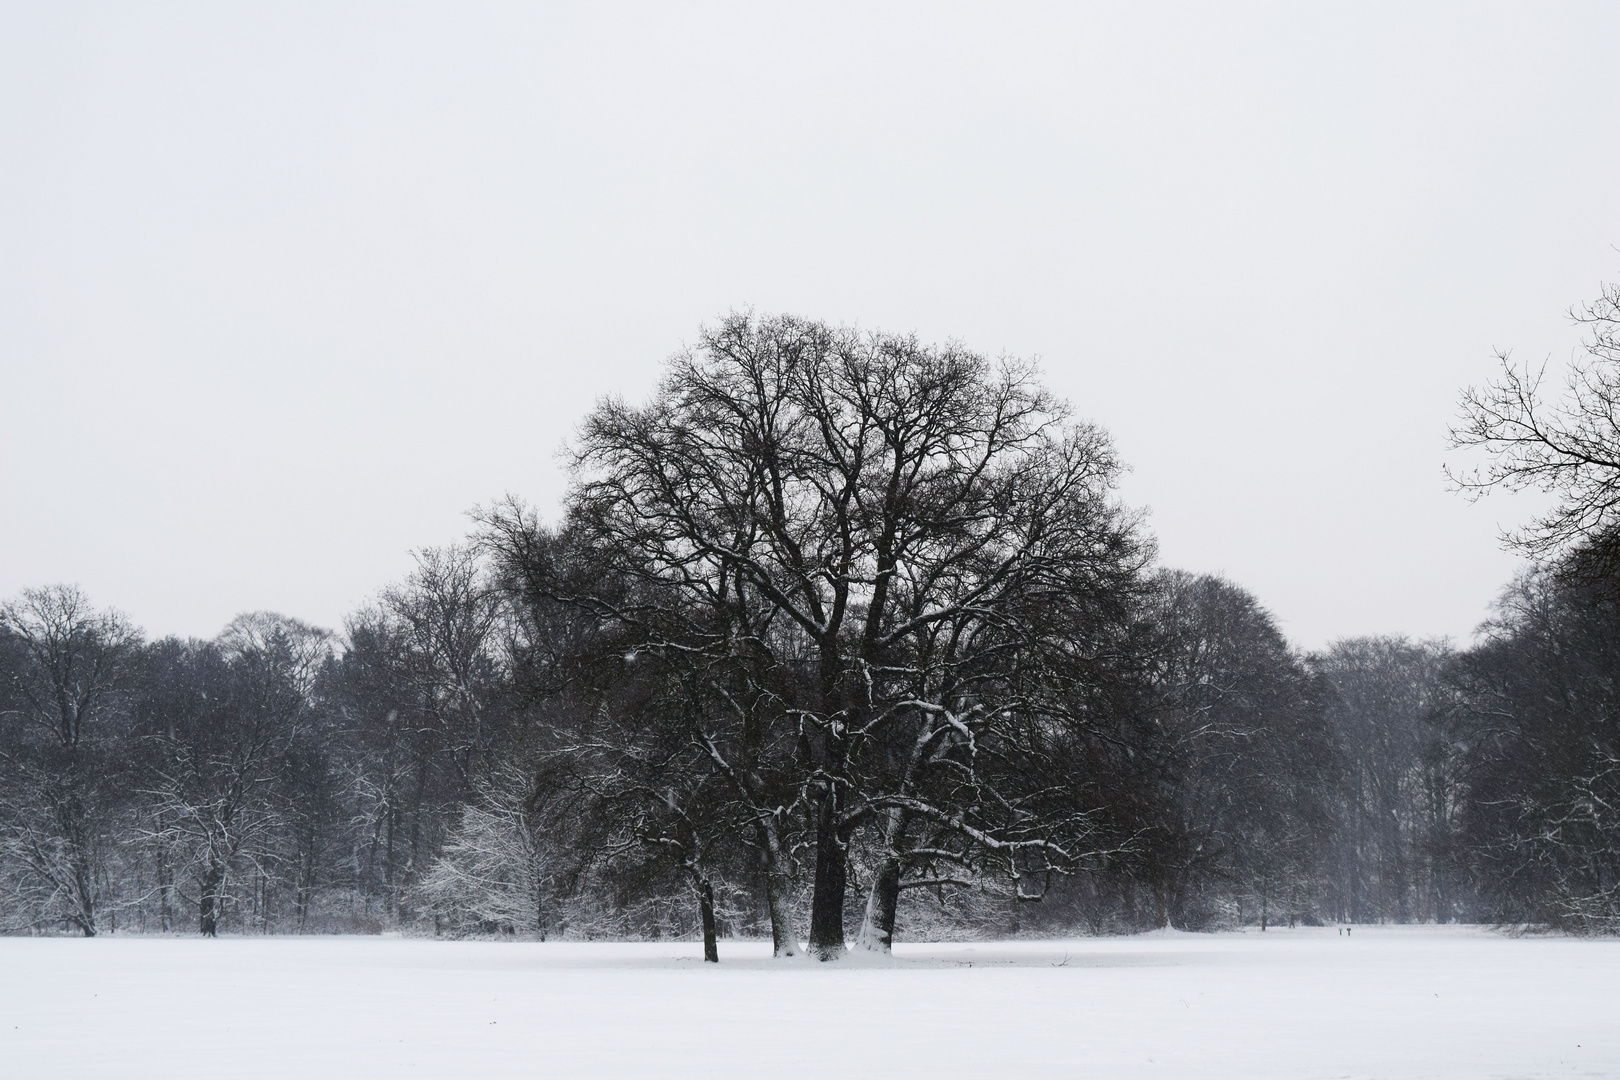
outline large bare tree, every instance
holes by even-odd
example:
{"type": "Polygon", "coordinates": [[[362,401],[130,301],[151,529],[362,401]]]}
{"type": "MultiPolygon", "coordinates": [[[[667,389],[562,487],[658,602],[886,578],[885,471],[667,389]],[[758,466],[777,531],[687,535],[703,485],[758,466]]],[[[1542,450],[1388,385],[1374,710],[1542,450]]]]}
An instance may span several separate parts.
{"type": "MultiPolygon", "coordinates": [[[[747,807],[762,858],[779,954],[796,950],[785,892],[789,833],[800,822],[814,862],[808,949],[824,960],[844,953],[850,838],[868,827],[881,839],[864,942],[884,949],[892,933],[895,897],[909,871],[939,881],[941,866],[979,870],[990,862],[1030,890],[1072,856],[1061,830],[1084,816],[1061,799],[1061,770],[1042,772],[1062,743],[1064,726],[1086,722],[1073,688],[1105,664],[1149,546],[1112,494],[1120,467],[1105,433],[1072,417],[1022,363],[990,361],[969,350],[793,319],[735,315],[702,333],[696,346],[674,357],[654,398],[644,407],[606,400],[586,419],[575,447],[567,536],[603,568],[594,586],[536,572],[536,591],[588,607],[633,634],[634,648],[667,665],[693,686],[690,737],[747,807]]],[[[527,544],[520,514],[509,508],[486,517],[487,532],[510,554],[527,544]]]]}

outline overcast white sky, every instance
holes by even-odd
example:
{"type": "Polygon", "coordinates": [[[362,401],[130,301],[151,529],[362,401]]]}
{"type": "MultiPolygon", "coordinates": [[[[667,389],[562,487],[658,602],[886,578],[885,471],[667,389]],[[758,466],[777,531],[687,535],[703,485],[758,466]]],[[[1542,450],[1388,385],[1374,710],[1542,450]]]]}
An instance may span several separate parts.
{"type": "Polygon", "coordinates": [[[239,610],[274,609],[329,625],[410,567],[410,550],[462,537],[469,507],[512,491],[552,512],[565,482],[555,452],[600,394],[647,395],[665,358],[703,322],[742,305],[963,342],[987,352],[1040,357],[1049,383],[1115,435],[1168,565],[1223,572],[1254,591],[1302,647],[1360,633],[1468,636],[1516,565],[1495,535],[1529,511],[1522,500],[1469,505],[1446,490],[1440,467],[1459,388],[1489,376],[1493,346],[1564,360],[1578,339],[1563,313],[1620,274],[1620,5],[983,5],[160,5],[0,6],[0,597],[30,585],[72,580],[156,633],[213,634],[239,610]]]}

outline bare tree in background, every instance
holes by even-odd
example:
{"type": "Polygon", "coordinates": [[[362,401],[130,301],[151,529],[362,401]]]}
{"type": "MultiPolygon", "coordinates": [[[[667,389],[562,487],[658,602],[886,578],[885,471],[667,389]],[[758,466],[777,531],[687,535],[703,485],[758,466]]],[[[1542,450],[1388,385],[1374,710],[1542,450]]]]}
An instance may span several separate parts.
{"type": "Polygon", "coordinates": [[[1291,922],[1309,910],[1318,883],[1315,874],[1331,828],[1331,799],[1338,783],[1335,754],[1313,683],[1271,616],[1251,594],[1220,577],[1167,570],[1157,575],[1150,616],[1159,634],[1152,715],[1156,737],[1142,748],[1150,763],[1147,824],[1137,860],[1152,892],[1155,925],[1198,930],[1224,921],[1218,906],[1228,897],[1253,898],[1261,928],[1280,917],[1291,922]]]}
{"type": "Polygon", "coordinates": [[[1345,773],[1337,845],[1341,917],[1351,922],[1447,921],[1453,909],[1455,889],[1446,872],[1444,853],[1459,795],[1441,744],[1441,730],[1431,720],[1442,672],[1452,653],[1442,642],[1415,642],[1396,636],[1341,639],[1313,659],[1313,666],[1331,685],[1326,717],[1340,745],[1345,773]]]}
{"type": "Polygon", "coordinates": [[[1620,709],[1620,604],[1611,591],[1574,583],[1544,568],[1527,572],[1504,591],[1478,645],[1458,658],[1448,671],[1449,699],[1443,710],[1453,744],[1454,768],[1467,784],[1457,827],[1458,856],[1481,890],[1485,916],[1509,923],[1539,923],[1582,934],[1620,932],[1620,709]]]}
{"type": "Polygon", "coordinates": [[[21,597],[0,607],[0,637],[8,646],[10,665],[0,705],[12,730],[0,745],[5,773],[0,811],[0,839],[7,864],[22,868],[21,888],[30,919],[65,918],[85,936],[97,934],[109,808],[106,790],[121,770],[106,751],[139,647],[139,634],[116,612],[96,610],[77,587],[55,586],[22,592],[21,597]]]}
{"type": "Polygon", "coordinates": [[[1562,397],[1554,399],[1544,390],[1547,368],[1515,363],[1507,352],[1498,353],[1501,370],[1497,381],[1463,392],[1461,421],[1450,430],[1454,448],[1484,450],[1491,458],[1476,470],[1447,470],[1456,488],[1475,498],[1497,488],[1511,490],[1538,489],[1552,494],[1557,501],[1553,509],[1504,539],[1533,558],[1548,559],[1579,550],[1583,557],[1565,566],[1588,576],[1611,577],[1620,569],[1620,284],[1607,284],[1598,299],[1573,312],[1573,318],[1587,329],[1582,355],[1572,360],[1564,381],[1562,397]]]}
{"type": "Polygon", "coordinates": [[[1459,845],[1480,892],[1499,919],[1540,921],[1570,929],[1614,931],[1620,917],[1620,742],[1615,733],[1616,641],[1616,609],[1620,602],[1620,284],[1605,284],[1598,299],[1571,313],[1586,330],[1582,353],[1569,364],[1561,397],[1554,400],[1542,390],[1547,368],[1515,365],[1504,352],[1498,381],[1463,394],[1463,422],[1451,431],[1454,447],[1484,450],[1491,458],[1481,469],[1451,477],[1464,492],[1476,497],[1494,488],[1543,490],[1556,498],[1554,508],[1505,539],[1541,564],[1506,590],[1480,644],[1460,658],[1450,674],[1452,700],[1446,711],[1470,797],[1462,812],[1459,845]]]}
{"type": "Polygon", "coordinates": [[[335,705],[354,731],[361,760],[356,765],[360,828],[368,837],[365,862],[382,894],[386,917],[408,917],[408,898],[464,806],[476,801],[491,764],[490,751],[503,735],[496,707],[509,682],[502,661],[500,598],[487,583],[474,553],[466,547],[420,551],[413,573],[348,622],[348,647],[329,686],[335,705]]]}
{"type": "Polygon", "coordinates": [[[161,744],[160,766],[150,796],[157,825],[155,839],[184,862],[195,884],[200,933],[215,937],[232,899],[231,880],[243,867],[252,867],[269,877],[265,862],[278,854],[272,842],[289,817],[280,784],[286,780],[288,757],[302,724],[309,722],[316,679],[330,655],[330,634],[293,619],[258,612],[236,618],[215,643],[196,643],[188,659],[186,708],[172,702],[169,731],[152,736],[161,744]]]}
{"type": "Polygon", "coordinates": [[[489,715],[501,685],[497,630],[501,616],[499,597],[487,581],[475,551],[469,547],[455,546],[425,550],[416,554],[416,568],[402,585],[384,590],[379,603],[400,639],[398,675],[420,720],[431,726],[460,786],[470,791],[485,764],[485,755],[496,738],[489,715]]]}
{"type": "Polygon", "coordinates": [[[548,900],[552,891],[555,856],[545,824],[536,808],[535,773],[514,760],[503,763],[482,776],[453,826],[441,853],[421,880],[420,891],[437,916],[439,926],[454,932],[502,931],[546,940],[549,927],[548,900]]]}

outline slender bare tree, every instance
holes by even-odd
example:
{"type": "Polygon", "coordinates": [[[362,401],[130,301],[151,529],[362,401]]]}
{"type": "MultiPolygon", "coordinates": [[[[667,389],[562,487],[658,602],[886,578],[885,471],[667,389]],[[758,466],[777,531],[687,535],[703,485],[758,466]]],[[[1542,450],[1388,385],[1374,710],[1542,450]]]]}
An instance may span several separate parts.
{"type": "Polygon", "coordinates": [[[4,805],[0,807],[0,839],[8,862],[21,866],[32,918],[64,918],[87,937],[96,934],[109,820],[108,787],[120,771],[108,751],[138,653],[139,635],[117,612],[96,610],[77,587],[56,586],[26,591],[0,608],[0,636],[12,642],[5,717],[20,728],[3,742],[4,805]]]}

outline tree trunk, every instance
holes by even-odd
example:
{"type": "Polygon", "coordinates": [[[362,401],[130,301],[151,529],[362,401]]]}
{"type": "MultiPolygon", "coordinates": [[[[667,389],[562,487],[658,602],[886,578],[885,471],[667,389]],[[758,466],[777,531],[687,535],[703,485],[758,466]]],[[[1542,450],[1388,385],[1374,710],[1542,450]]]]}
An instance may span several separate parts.
{"type": "Polygon", "coordinates": [[[74,917],[85,937],[94,937],[97,932],[95,914],[94,886],[87,860],[76,857],[74,871],[77,912],[74,917]]]}
{"type": "Polygon", "coordinates": [[[171,933],[173,920],[172,903],[172,895],[173,891],[166,857],[164,844],[160,841],[156,850],[156,864],[159,901],[159,912],[160,928],[163,933],[171,933]]]}
{"type": "Polygon", "coordinates": [[[887,955],[891,953],[902,871],[900,854],[909,815],[897,808],[890,811],[885,838],[885,853],[872,886],[856,948],[863,951],[887,955]]]}
{"type": "Polygon", "coordinates": [[[315,843],[312,827],[304,838],[299,855],[299,868],[294,900],[298,933],[303,935],[307,931],[308,918],[314,892],[317,856],[315,850],[315,843]]]}
{"type": "Polygon", "coordinates": [[[529,847],[530,873],[534,896],[535,928],[539,942],[547,941],[547,917],[544,870],[538,842],[533,840],[531,832],[529,847]]]}
{"type": "Polygon", "coordinates": [[[822,961],[836,960],[844,956],[847,950],[844,931],[843,909],[847,888],[846,852],[837,828],[838,802],[836,785],[829,784],[821,796],[817,810],[816,861],[811,917],[809,953],[822,961]]]}
{"type": "MultiPolygon", "coordinates": [[[[96,920],[93,858],[90,848],[87,810],[76,792],[77,776],[71,776],[60,788],[51,794],[54,814],[67,848],[67,889],[72,907],[71,922],[88,938],[96,935],[96,920]]],[[[76,770],[77,762],[69,765],[70,770],[76,770]]]]}
{"type": "Polygon", "coordinates": [[[705,962],[718,962],[718,958],[713,887],[706,877],[700,880],[698,889],[700,914],[702,924],[705,962]]]}
{"type": "Polygon", "coordinates": [[[398,811],[391,802],[387,808],[387,815],[385,823],[384,858],[384,915],[390,919],[396,914],[395,871],[395,835],[398,822],[398,811]]]}
{"type": "Polygon", "coordinates": [[[783,862],[779,839],[772,821],[767,819],[755,821],[760,846],[764,884],[773,941],[773,955],[779,959],[799,956],[799,943],[792,925],[792,916],[787,897],[791,884],[783,862]]]}
{"type": "Polygon", "coordinates": [[[418,763],[417,784],[411,814],[408,860],[398,883],[398,895],[395,902],[396,918],[400,923],[407,922],[413,913],[405,900],[411,895],[409,890],[422,864],[422,820],[425,801],[426,769],[424,764],[418,763]]]}
{"type": "Polygon", "coordinates": [[[891,853],[884,857],[872,886],[862,927],[857,940],[856,949],[887,955],[892,952],[893,934],[900,890],[901,866],[899,857],[891,853]]]}
{"type": "Polygon", "coordinates": [[[202,935],[210,938],[216,937],[221,905],[220,891],[223,885],[224,875],[222,868],[215,865],[209,867],[202,878],[199,902],[199,928],[202,935]]]}
{"type": "Polygon", "coordinates": [[[261,933],[267,936],[270,932],[273,895],[272,880],[269,874],[261,872],[260,876],[259,897],[259,913],[261,933]]]}

